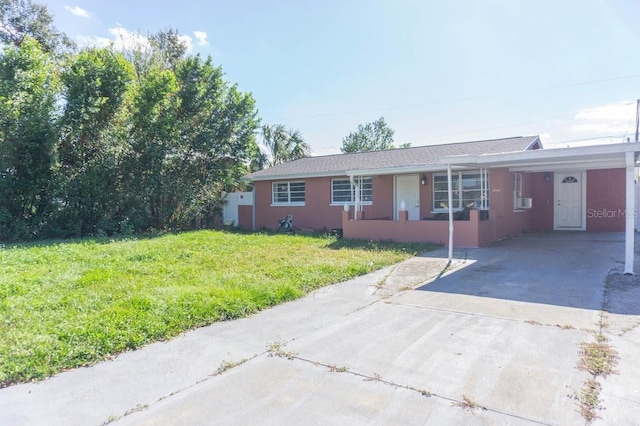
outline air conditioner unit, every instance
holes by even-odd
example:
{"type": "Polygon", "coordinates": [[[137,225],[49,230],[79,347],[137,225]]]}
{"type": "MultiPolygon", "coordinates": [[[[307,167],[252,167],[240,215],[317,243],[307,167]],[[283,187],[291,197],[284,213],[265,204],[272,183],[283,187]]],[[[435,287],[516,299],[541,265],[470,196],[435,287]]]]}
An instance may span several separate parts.
{"type": "Polygon", "coordinates": [[[531,209],[532,207],[532,198],[518,198],[517,201],[517,208],[522,209],[531,209]]]}

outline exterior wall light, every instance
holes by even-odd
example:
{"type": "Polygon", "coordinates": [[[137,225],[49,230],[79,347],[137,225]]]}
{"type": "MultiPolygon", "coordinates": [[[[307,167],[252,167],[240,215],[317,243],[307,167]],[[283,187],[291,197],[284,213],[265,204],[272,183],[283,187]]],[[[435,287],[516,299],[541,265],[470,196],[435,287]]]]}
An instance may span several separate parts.
{"type": "Polygon", "coordinates": [[[427,179],[426,175],[423,174],[421,178],[421,185],[423,185],[423,186],[427,184],[427,179]]]}
{"type": "Polygon", "coordinates": [[[544,178],[545,182],[549,182],[550,180],[550,174],[549,172],[545,172],[544,178]]]}

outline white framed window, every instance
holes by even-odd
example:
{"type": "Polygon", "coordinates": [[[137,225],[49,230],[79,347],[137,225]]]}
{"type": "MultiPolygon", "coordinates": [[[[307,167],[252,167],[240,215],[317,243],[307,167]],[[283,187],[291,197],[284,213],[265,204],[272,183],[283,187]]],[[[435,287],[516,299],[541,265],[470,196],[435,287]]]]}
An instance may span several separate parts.
{"type": "MultiPolygon", "coordinates": [[[[474,208],[485,209],[489,208],[489,177],[486,170],[474,170],[476,171],[452,172],[453,209],[457,210],[461,210],[465,207],[473,204],[474,208]]],[[[447,173],[433,173],[433,211],[440,211],[448,209],[448,182],[447,173]]]]}
{"type": "MultiPolygon", "coordinates": [[[[356,196],[355,190],[351,184],[350,179],[346,178],[347,179],[332,179],[331,184],[331,204],[340,205],[344,205],[345,203],[354,204],[356,196]]],[[[364,177],[362,178],[357,178],[361,184],[360,191],[362,204],[369,205],[373,203],[373,181],[371,177],[364,177]]]]}
{"type": "Polygon", "coordinates": [[[288,182],[272,182],[272,205],[304,206],[305,204],[306,190],[304,181],[294,181],[288,182]]]}
{"type": "Polygon", "coordinates": [[[522,198],[522,173],[514,173],[513,178],[513,207],[515,211],[520,209],[518,202],[518,200],[522,198]]]}

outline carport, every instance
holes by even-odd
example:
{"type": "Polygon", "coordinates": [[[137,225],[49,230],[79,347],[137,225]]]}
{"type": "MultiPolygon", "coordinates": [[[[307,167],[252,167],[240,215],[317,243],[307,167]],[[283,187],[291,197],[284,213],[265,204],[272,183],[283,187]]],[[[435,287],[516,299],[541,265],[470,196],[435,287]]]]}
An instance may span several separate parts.
{"type": "Polygon", "coordinates": [[[636,143],[621,143],[615,144],[534,150],[495,154],[450,156],[441,158],[440,163],[447,166],[449,207],[449,248],[448,257],[450,262],[453,258],[453,236],[454,230],[453,209],[452,168],[480,169],[506,168],[511,172],[548,172],[561,173],[567,171],[586,173],[587,170],[625,169],[625,263],[624,274],[633,274],[634,252],[635,181],[635,170],[640,144],[636,143]]]}

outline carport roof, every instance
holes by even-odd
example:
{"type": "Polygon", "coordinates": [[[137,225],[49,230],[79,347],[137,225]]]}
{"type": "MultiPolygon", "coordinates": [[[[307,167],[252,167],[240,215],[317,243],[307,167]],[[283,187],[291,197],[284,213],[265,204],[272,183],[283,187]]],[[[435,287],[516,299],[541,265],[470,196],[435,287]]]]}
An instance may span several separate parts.
{"type": "Polygon", "coordinates": [[[512,171],[547,171],[575,169],[592,169],[623,168],[627,166],[625,157],[627,152],[635,153],[636,161],[640,150],[640,143],[623,143],[574,147],[503,153],[472,155],[458,155],[448,156],[440,158],[440,164],[471,168],[494,168],[499,167],[508,168],[512,171]]]}

